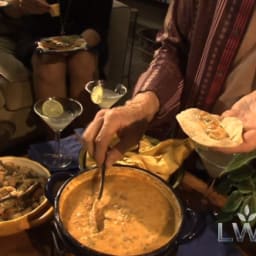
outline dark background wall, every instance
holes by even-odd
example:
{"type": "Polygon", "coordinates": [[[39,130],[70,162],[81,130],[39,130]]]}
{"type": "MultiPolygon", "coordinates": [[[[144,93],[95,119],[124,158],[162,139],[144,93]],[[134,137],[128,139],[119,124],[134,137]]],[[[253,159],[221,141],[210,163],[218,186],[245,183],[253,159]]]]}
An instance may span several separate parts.
{"type": "MultiPolygon", "coordinates": [[[[129,42],[129,47],[133,43],[131,63],[130,68],[128,62],[126,66],[129,75],[129,86],[132,87],[136,82],[138,77],[147,67],[149,63],[152,58],[152,49],[156,31],[162,28],[162,25],[167,11],[168,5],[167,3],[161,3],[156,0],[119,0],[130,7],[137,10],[137,17],[135,27],[131,24],[131,28],[129,42]],[[132,28],[135,28],[134,32],[132,28]]],[[[132,23],[135,22],[132,18],[132,23]]],[[[127,58],[127,62],[130,60],[127,58]]]]}

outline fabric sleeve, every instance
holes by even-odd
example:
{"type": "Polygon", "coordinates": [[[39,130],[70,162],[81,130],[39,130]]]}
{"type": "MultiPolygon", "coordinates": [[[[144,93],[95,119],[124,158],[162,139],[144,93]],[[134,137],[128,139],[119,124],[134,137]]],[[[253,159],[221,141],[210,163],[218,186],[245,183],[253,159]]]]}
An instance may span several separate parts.
{"type": "Polygon", "coordinates": [[[164,24],[163,31],[158,33],[156,40],[162,45],[155,51],[153,59],[148,68],[139,78],[134,89],[134,95],[144,91],[153,91],[159,99],[160,105],[160,110],[154,118],[150,125],[149,130],[152,130],[154,137],[164,137],[170,130],[170,125],[175,119],[175,114],[178,112],[180,104],[180,100],[183,88],[183,79],[186,67],[189,45],[187,35],[190,29],[189,25],[191,22],[190,8],[192,7],[191,2],[193,1],[185,0],[184,1],[178,0],[172,0],[168,10],[164,24]]]}

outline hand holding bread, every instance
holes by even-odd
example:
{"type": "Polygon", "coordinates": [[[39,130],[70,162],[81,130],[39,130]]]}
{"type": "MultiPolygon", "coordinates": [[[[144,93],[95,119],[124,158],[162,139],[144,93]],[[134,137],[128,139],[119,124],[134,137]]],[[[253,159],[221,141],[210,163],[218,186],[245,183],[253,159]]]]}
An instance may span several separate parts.
{"type": "MultiPolygon", "coordinates": [[[[206,133],[203,130],[202,126],[199,125],[199,120],[196,121],[195,112],[202,111],[198,109],[188,109],[182,112],[177,115],[177,119],[183,130],[187,135],[196,141],[200,137],[198,143],[207,146],[211,147],[215,150],[230,154],[233,153],[237,153],[250,152],[256,149],[256,91],[252,91],[252,92],[244,96],[235,103],[233,105],[230,109],[226,110],[222,115],[217,117],[220,121],[220,123],[223,127],[228,133],[230,138],[224,138],[218,141],[212,141],[212,138],[206,137],[206,133]],[[202,138],[206,138],[203,141],[202,138]],[[224,120],[226,124],[223,123],[224,120]]],[[[207,113],[213,117],[214,115],[207,113]]]]}

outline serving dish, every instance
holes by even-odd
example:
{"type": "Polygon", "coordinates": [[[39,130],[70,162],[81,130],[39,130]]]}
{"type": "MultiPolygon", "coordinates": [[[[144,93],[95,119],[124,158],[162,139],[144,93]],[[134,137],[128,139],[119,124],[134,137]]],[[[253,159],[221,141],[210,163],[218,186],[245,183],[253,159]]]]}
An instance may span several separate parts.
{"type": "Polygon", "coordinates": [[[61,36],[56,36],[44,38],[37,42],[36,41],[37,47],[37,51],[41,53],[60,53],[71,52],[81,50],[86,50],[87,48],[87,43],[84,38],[78,35],[65,35],[61,36]]]}
{"type": "Polygon", "coordinates": [[[136,256],[140,255],[155,256],[162,255],[176,246],[178,240],[184,242],[187,238],[192,239],[196,233],[190,232],[195,226],[198,228],[198,222],[192,217],[189,222],[190,230],[184,235],[181,231],[185,214],[183,207],[178,197],[172,189],[165,181],[148,171],[143,169],[127,166],[117,165],[106,169],[105,187],[99,209],[103,211],[103,227],[95,231],[94,229],[90,230],[90,214],[92,210],[91,204],[95,189],[93,184],[98,180],[98,169],[94,168],[74,175],[66,172],[62,172],[53,174],[48,181],[46,188],[46,195],[54,206],[54,222],[55,230],[53,234],[55,241],[59,240],[61,245],[58,244],[56,247],[64,246],[64,251],[77,255],[89,255],[136,256]],[[82,234],[74,233],[74,231],[82,229],[85,234],[83,241],[82,234]],[[62,180],[63,184],[58,188],[56,193],[56,186],[58,186],[62,180]],[[186,237],[183,241],[183,236],[186,237]],[[89,219],[87,216],[89,212],[89,219]]]}
{"type": "MultiPolygon", "coordinates": [[[[40,201],[35,201],[31,200],[34,203],[29,208],[25,208],[21,213],[17,212],[9,218],[3,218],[4,210],[8,210],[12,208],[6,208],[4,203],[8,202],[11,203],[14,210],[16,211],[16,207],[20,207],[19,200],[24,199],[17,195],[21,190],[14,191],[17,194],[11,194],[14,198],[3,199],[3,194],[1,204],[2,212],[2,218],[0,221],[0,236],[5,236],[14,234],[31,228],[42,224],[48,220],[53,216],[53,208],[52,208],[44,194],[44,190],[40,196],[40,201]]],[[[3,172],[3,168],[9,167],[14,168],[19,167],[15,170],[18,174],[24,167],[24,170],[28,170],[32,173],[31,177],[38,176],[47,181],[50,176],[48,169],[36,162],[27,158],[23,157],[9,156],[1,157],[0,156],[0,160],[3,165],[1,168],[1,175],[3,172]]],[[[29,187],[28,191],[30,192],[25,196],[30,200],[29,196],[30,197],[35,197],[36,190],[32,191],[29,187]]],[[[1,189],[7,186],[11,188],[11,181],[8,183],[5,178],[1,185],[1,189]]],[[[18,176],[13,175],[14,179],[18,176]]],[[[20,186],[24,186],[22,182],[20,186]]],[[[17,185],[13,185],[14,188],[17,185]]],[[[30,187],[33,189],[33,186],[30,187]]]]}

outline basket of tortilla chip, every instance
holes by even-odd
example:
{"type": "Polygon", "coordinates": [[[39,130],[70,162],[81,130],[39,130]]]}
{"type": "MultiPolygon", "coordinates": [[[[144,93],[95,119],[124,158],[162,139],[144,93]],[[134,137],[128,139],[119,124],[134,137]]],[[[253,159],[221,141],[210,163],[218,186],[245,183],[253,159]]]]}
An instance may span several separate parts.
{"type": "Polygon", "coordinates": [[[177,114],[176,118],[185,134],[189,136],[193,141],[201,145],[208,147],[233,147],[238,145],[242,143],[243,139],[242,138],[243,126],[242,121],[235,117],[226,117],[222,118],[221,116],[209,113],[205,111],[201,110],[197,108],[190,108],[177,114]]]}
{"type": "Polygon", "coordinates": [[[44,38],[37,42],[37,51],[41,53],[45,53],[68,52],[82,50],[86,50],[87,48],[87,44],[85,40],[85,39],[78,35],[65,35],[63,36],[57,36],[44,38]]]}
{"type": "Polygon", "coordinates": [[[53,210],[44,194],[44,188],[50,175],[48,170],[40,164],[27,158],[11,156],[7,156],[5,157],[0,157],[0,236],[5,236],[14,234],[31,228],[39,225],[49,220],[52,216],[53,210]]]}

